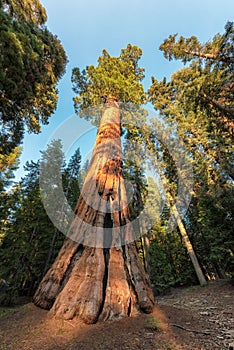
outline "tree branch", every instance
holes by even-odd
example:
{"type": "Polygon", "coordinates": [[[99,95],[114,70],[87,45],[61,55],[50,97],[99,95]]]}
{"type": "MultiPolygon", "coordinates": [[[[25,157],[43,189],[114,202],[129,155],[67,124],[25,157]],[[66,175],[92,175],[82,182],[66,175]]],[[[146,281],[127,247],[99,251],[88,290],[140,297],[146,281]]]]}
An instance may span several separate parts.
{"type": "Polygon", "coordinates": [[[203,92],[201,97],[203,98],[201,99],[208,101],[215,107],[226,114],[230,115],[231,119],[234,119],[234,108],[230,108],[220,103],[209,96],[207,95],[203,92]]]}
{"type": "Polygon", "coordinates": [[[170,324],[171,326],[179,328],[186,331],[191,332],[198,334],[203,334],[208,335],[212,334],[210,332],[195,330],[189,329],[177,324],[170,324]]]}
{"type": "Polygon", "coordinates": [[[206,54],[199,51],[194,51],[186,50],[185,48],[184,52],[187,54],[195,56],[200,58],[211,59],[215,60],[217,57],[218,56],[214,54],[210,54],[208,53],[206,54]]]}
{"type": "Polygon", "coordinates": [[[194,51],[186,50],[185,48],[184,52],[187,54],[192,55],[196,57],[207,59],[211,59],[214,60],[218,59],[220,61],[225,62],[234,63],[234,57],[231,57],[223,55],[218,55],[218,51],[216,54],[209,53],[205,53],[198,51],[194,51]]]}

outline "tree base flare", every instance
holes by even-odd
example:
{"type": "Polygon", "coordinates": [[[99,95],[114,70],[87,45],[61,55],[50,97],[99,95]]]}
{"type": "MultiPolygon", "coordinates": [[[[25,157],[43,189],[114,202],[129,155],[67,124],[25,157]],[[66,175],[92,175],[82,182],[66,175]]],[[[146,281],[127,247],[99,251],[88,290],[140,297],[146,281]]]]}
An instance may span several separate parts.
{"type": "Polygon", "coordinates": [[[34,297],[34,303],[38,306],[50,310],[51,316],[68,320],[78,318],[87,323],[95,323],[99,321],[111,320],[134,316],[141,311],[148,313],[152,312],[154,304],[154,297],[149,284],[149,280],[142,266],[134,243],[121,248],[116,248],[104,249],[98,248],[82,247],[68,239],[53,265],[43,279],[34,297]]]}

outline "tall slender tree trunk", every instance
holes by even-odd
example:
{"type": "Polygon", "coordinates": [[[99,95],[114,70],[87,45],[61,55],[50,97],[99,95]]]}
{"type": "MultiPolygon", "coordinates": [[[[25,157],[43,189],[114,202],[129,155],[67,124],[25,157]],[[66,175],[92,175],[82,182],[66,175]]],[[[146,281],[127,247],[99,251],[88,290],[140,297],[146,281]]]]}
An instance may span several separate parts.
{"type": "Polygon", "coordinates": [[[145,235],[142,236],[141,240],[143,249],[144,259],[145,268],[148,274],[150,275],[150,258],[149,254],[150,244],[150,240],[146,233],[145,235]]]}
{"type": "Polygon", "coordinates": [[[131,224],[125,187],[123,177],[120,118],[120,110],[118,102],[110,98],[106,103],[97,135],[90,165],[75,212],[76,216],[68,233],[68,237],[60,251],[56,260],[41,282],[34,297],[35,304],[43,308],[50,309],[53,315],[67,319],[78,317],[87,323],[93,323],[99,320],[113,319],[136,314],[141,310],[147,313],[152,311],[154,299],[148,278],[138,256],[135,241],[135,234],[131,224]]]}
{"type": "Polygon", "coordinates": [[[198,279],[201,286],[203,286],[207,284],[206,280],[199,263],[191,242],[187,233],[185,227],[181,218],[174,203],[173,199],[170,193],[168,193],[168,197],[172,205],[171,210],[172,210],[172,214],[175,216],[179,230],[186,248],[192,263],[198,279]]]}

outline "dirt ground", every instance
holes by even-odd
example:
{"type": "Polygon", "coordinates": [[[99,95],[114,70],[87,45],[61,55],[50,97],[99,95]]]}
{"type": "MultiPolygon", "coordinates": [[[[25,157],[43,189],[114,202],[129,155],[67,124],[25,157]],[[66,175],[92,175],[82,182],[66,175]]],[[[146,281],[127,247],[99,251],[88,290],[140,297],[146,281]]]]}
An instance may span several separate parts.
{"type": "Polygon", "coordinates": [[[210,282],[206,287],[195,286],[188,288],[180,288],[172,289],[169,294],[157,298],[157,303],[153,313],[149,315],[143,315],[133,318],[128,318],[113,322],[100,323],[93,325],[86,325],[76,321],[63,321],[50,318],[47,311],[37,308],[31,303],[11,309],[0,308],[0,350],[94,350],[98,349],[109,350],[139,349],[150,350],[179,350],[183,349],[192,350],[204,349],[215,350],[232,349],[231,345],[234,341],[234,312],[233,295],[234,287],[229,281],[210,282]]]}

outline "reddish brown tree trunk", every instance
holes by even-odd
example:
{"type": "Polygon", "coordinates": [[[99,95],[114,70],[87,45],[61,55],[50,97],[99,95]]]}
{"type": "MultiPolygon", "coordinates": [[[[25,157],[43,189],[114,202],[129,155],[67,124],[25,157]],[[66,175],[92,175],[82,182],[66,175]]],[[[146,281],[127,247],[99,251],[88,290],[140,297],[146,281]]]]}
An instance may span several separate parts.
{"type": "Polygon", "coordinates": [[[154,298],[150,287],[149,280],[143,268],[138,256],[135,243],[135,234],[132,227],[129,215],[128,204],[123,176],[121,143],[120,134],[120,111],[118,102],[111,100],[106,103],[101,120],[93,152],[89,170],[76,208],[76,216],[70,228],[67,239],[54,263],[41,282],[34,297],[35,304],[43,308],[50,309],[53,315],[67,319],[78,317],[88,323],[93,323],[99,320],[115,319],[125,316],[132,316],[141,310],[147,313],[151,313],[154,302],[154,298]]]}

